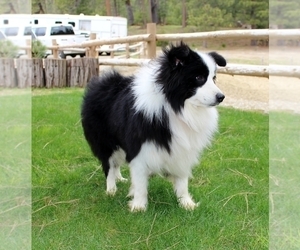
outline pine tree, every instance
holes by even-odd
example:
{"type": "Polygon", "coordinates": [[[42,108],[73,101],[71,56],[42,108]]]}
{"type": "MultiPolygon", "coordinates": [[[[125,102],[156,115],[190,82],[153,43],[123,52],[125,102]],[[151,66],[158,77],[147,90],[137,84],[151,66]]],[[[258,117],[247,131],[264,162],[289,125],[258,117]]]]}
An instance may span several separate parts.
{"type": "Polygon", "coordinates": [[[271,1],[270,2],[270,24],[271,26],[275,26],[279,28],[300,28],[300,18],[299,20],[300,12],[300,4],[299,0],[292,0],[288,1],[282,0],[273,0],[271,1]]]}

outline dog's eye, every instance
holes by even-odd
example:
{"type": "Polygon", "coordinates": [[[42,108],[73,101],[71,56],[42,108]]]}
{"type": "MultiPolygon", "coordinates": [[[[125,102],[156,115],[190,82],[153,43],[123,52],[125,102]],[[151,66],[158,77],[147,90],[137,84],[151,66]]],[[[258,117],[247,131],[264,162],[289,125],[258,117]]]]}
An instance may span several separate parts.
{"type": "Polygon", "coordinates": [[[201,75],[200,75],[196,77],[196,80],[201,82],[205,82],[205,77],[201,75]]]}

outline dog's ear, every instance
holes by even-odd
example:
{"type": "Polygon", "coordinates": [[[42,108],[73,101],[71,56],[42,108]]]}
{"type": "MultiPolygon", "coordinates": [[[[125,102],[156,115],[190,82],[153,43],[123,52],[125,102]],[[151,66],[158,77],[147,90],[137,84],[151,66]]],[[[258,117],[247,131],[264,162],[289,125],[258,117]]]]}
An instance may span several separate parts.
{"type": "Polygon", "coordinates": [[[183,66],[187,60],[190,54],[190,49],[185,43],[181,42],[179,44],[175,45],[170,45],[170,48],[168,52],[167,50],[167,54],[169,62],[175,67],[179,66],[179,65],[183,66]]]}
{"type": "Polygon", "coordinates": [[[209,52],[208,54],[212,57],[218,66],[225,67],[227,63],[226,62],[225,58],[216,52],[209,52]]]}

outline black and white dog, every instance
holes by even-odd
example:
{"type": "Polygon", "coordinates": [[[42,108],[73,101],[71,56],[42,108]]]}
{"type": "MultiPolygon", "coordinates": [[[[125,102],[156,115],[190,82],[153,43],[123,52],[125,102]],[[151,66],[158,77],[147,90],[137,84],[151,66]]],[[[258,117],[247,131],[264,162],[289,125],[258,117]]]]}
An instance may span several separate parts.
{"type": "Polygon", "coordinates": [[[125,180],[120,174],[120,167],[125,161],[129,163],[131,179],[131,186],[129,194],[132,198],[129,205],[131,211],[147,210],[147,193],[148,179],[151,174],[167,175],[171,178],[180,206],[188,210],[192,210],[197,206],[188,191],[188,181],[192,173],[192,169],[199,161],[199,156],[201,152],[210,142],[217,128],[218,120],[218,114],[215,106],[222,102],[225,96],[216,85],[216,65],[226,66],[226,60],[216,52],[206,53],[199,53],[192,50],[182,42],[177,45],[172,45],[163,51],[163,55],[143,66],[134,76],[126,77],[114,71],[93,79],[88,83],[84,97],[82,108],[82,123],[85,137],[89,144],[93,153],[101,162],[106,178],[107,194],[114,195],[117,189],[116,180],[125,180]]]}

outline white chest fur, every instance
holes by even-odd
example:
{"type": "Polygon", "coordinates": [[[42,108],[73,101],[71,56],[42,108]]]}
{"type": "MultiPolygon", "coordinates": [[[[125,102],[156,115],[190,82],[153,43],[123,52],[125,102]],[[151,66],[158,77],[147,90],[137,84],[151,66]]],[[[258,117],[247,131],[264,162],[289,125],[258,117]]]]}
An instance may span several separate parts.
{"type": "Polygon", "coordinates": [[[169,123],[172,136],[170,147],[170,155],[166,150],[159,147],[152,142],[147,142],[143,144],[140,152],[136,159],[139,162],[143,162],[147,167],[150,173],[168,173],[175,176],[191,176],[192,168],[194,165],[198,163],[200,154],[203,149],[208,146],[215,131],[216,131],[217,127],[218,114],[216,108],[211,108],[187,107],[180,116],[169,110],[169,123]]]}

